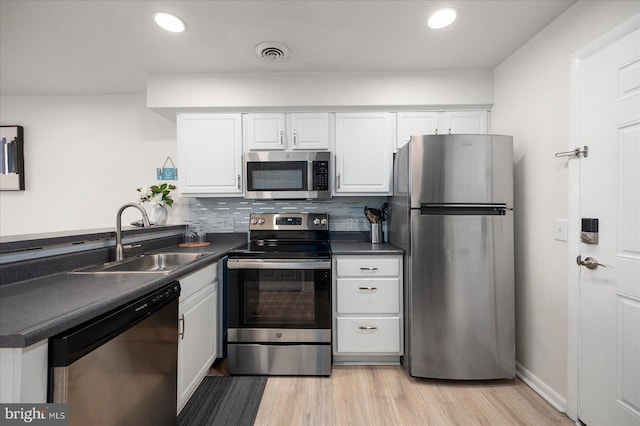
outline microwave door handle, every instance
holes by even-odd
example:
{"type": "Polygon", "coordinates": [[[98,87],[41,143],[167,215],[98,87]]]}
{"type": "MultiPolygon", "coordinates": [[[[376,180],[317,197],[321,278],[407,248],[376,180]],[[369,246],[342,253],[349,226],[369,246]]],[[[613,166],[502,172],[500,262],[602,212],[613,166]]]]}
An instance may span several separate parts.
{"type": "Polygon", "coordinates": [[[313,161],[309,160],[308,162],[307,171],[307,181],[306,190],[311,191],[315,190],[313,183],[313,176],[314,172],[313,167],[313,161]]]}

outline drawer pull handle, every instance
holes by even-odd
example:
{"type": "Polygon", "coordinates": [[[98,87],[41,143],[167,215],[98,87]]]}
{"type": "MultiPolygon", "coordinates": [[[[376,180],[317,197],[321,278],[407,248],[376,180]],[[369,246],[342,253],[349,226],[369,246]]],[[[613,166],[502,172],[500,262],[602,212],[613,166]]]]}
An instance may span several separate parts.
{"type": "Polygon", "coordinates": [[[375,287],[359,287],[358,289],[362,291],[377,291],[377,288],[375,287]]]}
{"type": "Polygon", "coordinates": [[[360,330],[371,331],[379,329],[375,326],[359,326],[359,327],[360,330]]]}
{"type": "Polygon", "coordinates": [[[365,271],[376,271],[379,269],[376,267],[360,267],[360,270],[365,271]]]}
{"type": "Polygon", "coordinates": [[[180,318],[180,320],[182,323],[182,331],[178,333],[182,341],[183,340],[184,340],[186,325],[184,314],[182,314],[180,318]]]}

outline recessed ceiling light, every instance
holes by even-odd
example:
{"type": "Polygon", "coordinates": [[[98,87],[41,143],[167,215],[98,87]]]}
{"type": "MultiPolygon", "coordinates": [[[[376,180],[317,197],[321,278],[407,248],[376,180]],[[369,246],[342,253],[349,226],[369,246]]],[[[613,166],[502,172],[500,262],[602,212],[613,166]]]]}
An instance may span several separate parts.
{"type": "Polygon", "coordinates": [[[154,14],[154,19],[157,24],[162,28],[168,31],[173,32],[182,32],[186,30],[186,26],[182,20],[175,16],[171,14],[163,12],[159,12],[154,14]]]}
{"type": "Polygon", "coordinates": [[[447,27],[455,21],[457,15],[455,10],[450,8],[442,9],[437,11],[431,15],[428,21],[428,26],[433,29],[439,29],[447,27]]]}

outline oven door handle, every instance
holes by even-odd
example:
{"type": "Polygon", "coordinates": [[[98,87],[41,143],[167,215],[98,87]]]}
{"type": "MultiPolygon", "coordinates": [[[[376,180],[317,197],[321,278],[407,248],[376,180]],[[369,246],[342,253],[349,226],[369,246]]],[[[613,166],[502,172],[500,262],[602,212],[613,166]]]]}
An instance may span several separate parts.
{"type": "Polygon", "coordinates": [[[322,269],[331,269],[331,260],[312,260],[298,259],[294,260],[288,259],[271,259],[267,260],[245,259],[228,259],[227,265],[228,269],[297,269],[301,270],[322,269]]]}

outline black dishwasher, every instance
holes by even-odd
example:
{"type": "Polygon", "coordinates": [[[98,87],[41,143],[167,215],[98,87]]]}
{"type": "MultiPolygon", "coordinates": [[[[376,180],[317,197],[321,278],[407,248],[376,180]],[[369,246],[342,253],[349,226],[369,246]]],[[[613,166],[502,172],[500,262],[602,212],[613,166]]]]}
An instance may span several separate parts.
{"type": "Polygon", "coordinates": [[[49,339],[49,402],[69,404],[69,419],[71,425],[103,424],[108,425],[175,425],[177,397],[178,303],[181,284],[174,282],[156,291],[49,339]]]}

